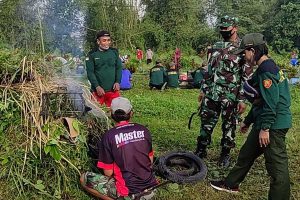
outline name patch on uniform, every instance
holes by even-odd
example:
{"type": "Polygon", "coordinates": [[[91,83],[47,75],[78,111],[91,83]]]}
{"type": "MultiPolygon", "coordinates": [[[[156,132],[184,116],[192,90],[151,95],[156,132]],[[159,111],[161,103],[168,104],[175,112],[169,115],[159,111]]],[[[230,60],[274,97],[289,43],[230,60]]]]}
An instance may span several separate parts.
{"type": "Polygon", "coordinates": [[[160,71],[160,68],[154,68],[153,67],[152,72],[156,71],[160,71]]]}
{"type": "Polygon", "coordinates": [[[268,89],[269,88],[272,86],[272,80],[268,79],[267,79],[263,81],[263,86],[268,89]]]}

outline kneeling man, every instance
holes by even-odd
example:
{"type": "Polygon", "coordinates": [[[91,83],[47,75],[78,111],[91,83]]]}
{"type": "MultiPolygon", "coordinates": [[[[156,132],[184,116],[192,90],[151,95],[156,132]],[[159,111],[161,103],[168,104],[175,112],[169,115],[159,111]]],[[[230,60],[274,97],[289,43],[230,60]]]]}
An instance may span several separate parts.
{"type": "MultiPolygon", "coordinates": [[[[111,113],[112,117],[117,123],[115,127],[107,131],[103,136],[99,146],[99,157],[97,166],[104,170],[104,175],[91,172],[84,173],[80,180],[81,184],[86,191],[95,196],[104,199],[114,199],[118,198],[129,199],[134,199],[139,194],[147,189],[157,185],[152,169],[153,158],[152,141],[149,129],[139,124],[129,122],[133,114],[131,105],[128,99],[122,97],[118,97],[112,100],[111,109],[111,113]]],[[[150,199],[154,196],[153,192],[149,192],[143,194],[141,199],[150,199]]]]}

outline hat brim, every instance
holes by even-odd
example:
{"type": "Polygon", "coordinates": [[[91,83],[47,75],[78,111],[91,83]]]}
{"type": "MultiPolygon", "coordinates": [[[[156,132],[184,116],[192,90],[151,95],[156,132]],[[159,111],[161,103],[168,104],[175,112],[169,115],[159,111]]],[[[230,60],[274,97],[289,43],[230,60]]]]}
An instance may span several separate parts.
{"type": "Polygon", "coordinates": [[[236,55],[242,54],[245,50],[245,48],[241,49],[242,48],[237,48],[233,50],[229,53],[236,55]]]}
{"type": "Polygon", "coordinates": [[[98,35],[97,38],[98,39],[102,37],[111,37],[110,34],[101,34],[103,35],[98,35]]]}
{"type": "Polygon", "coordinates": [[[234,25],[230,23],[229,23],[221,23],[220,22],[219,27],[229,27],[234,25]]]}

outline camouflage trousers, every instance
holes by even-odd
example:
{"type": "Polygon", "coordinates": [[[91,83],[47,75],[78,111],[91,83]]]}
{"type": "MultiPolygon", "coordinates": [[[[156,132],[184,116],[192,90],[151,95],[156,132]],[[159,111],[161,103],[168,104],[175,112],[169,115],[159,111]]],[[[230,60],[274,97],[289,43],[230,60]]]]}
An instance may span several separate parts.
{"type": "Polygon", "coordinates": [[[221,146],[227,148],[231,148],[235,147],[235,142],[234,142],[236,126],[238,122],[237,107],[237,102],[233,102],[226,99],[219,101],[215,101],[205,96],[202,101],[200,112],[201,123],[200,132],[200,143],[205,146],[209,145],[211,142],[211,136],[221,114],[222,122],[222,133],[223,133],[221,142],[221,146]]]}
{"type": "MultiPolygon", "coordinates": [[[[96,190],[102,194],[110,197],[115,199],[118,197],[115,184],[115,180],[114,178],[110,178],[104,175],[96,173],[90,172],[86,172],[84,175],[84,185],[95,190],[96,190]]],[[[130,198],[128,199],[130,200],[130,198]]]]}
{"type": "MultiPolygon", "coordinates": [[[[135,199],[136,199],[135,196],[137,195],[131,195],[124,197],[120,197],[117,192],[115,184],[115,180],[114,178],[110,178],[104,175],[96,173],[90,172],[86,172],[84,175],[84,185],[97,191],[104,195],[105,195],[114,199],[130,200],[135,199]]],[[[151,191],[149,192],[144,194],[137,199],[141,200],[149,200],[154,197],[155,193],[155,191],[151,191]]]]}

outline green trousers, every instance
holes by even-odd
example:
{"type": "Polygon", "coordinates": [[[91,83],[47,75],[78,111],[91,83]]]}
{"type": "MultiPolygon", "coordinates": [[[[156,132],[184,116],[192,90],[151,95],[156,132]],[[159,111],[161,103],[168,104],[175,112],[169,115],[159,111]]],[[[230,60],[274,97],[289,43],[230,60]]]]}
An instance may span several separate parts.
{"type": "Polygon", "coordinates": [[[290,200],[290,182],[288,166],[288,160],[285,141],[285,137],[288,129],[270,130],[270,144],[266,147],[260,147],[259,142],[259,134],[260,130],[256,130],[252,129],[248,136],[247,140],[242,147],[239,154],[237,162],[228,175],[225,180],[226,185],[230,187],[236,187],[243,181],[254,162],[261,154],[264,154],[265,160],[265,164],[267,171],[271,178],[270,184],[270,188],[268,196],[269,200],[290,200]]]}

